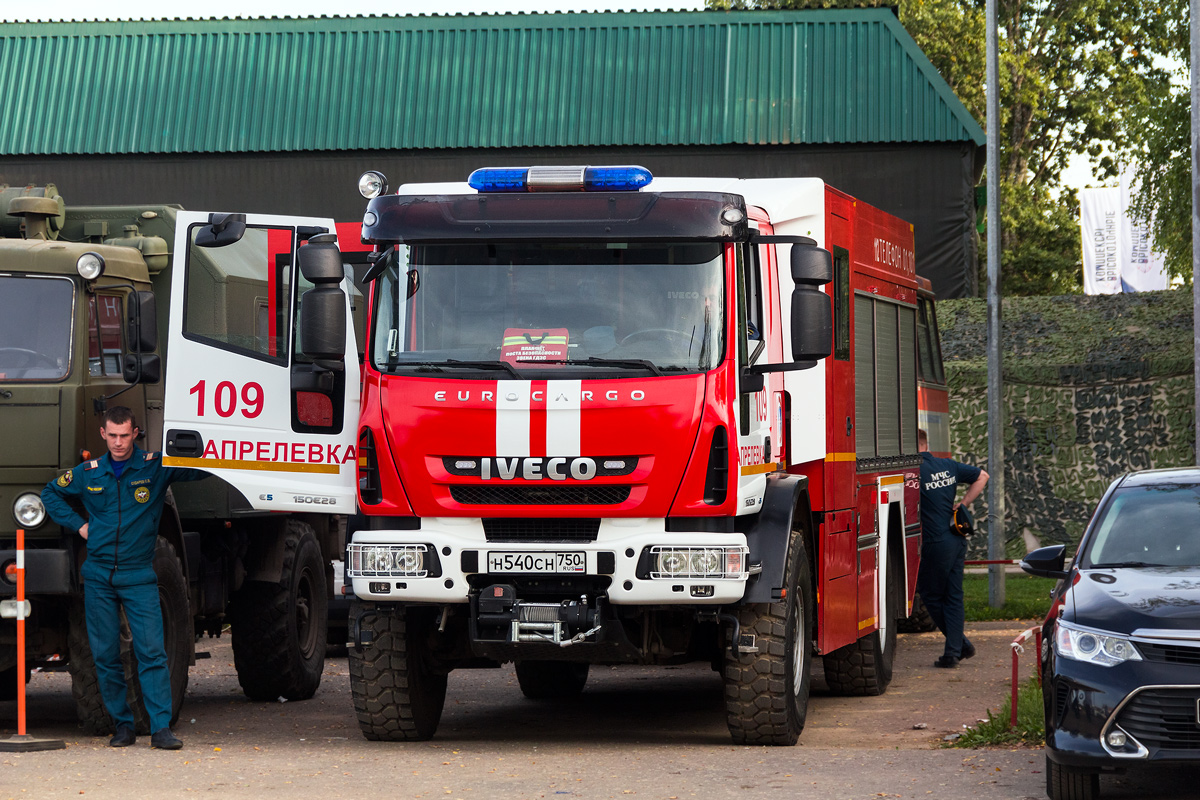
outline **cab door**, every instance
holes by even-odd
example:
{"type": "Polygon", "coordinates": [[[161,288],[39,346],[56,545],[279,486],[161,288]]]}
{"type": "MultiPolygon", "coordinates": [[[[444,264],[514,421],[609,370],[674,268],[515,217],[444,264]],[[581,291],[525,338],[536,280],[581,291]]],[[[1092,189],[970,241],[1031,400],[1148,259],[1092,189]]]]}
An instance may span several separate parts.
{"type": "Polygon", "coordinates": [[[355,437],[359,408],[359,368],[348,299],[351,288],[342,266],[333,220],[265,215],[237,215],[179,212],[174,251],[165,382],[163,464],[208,470],[238,489],[255,509],[353,514],[355,507],[355,437]]]}

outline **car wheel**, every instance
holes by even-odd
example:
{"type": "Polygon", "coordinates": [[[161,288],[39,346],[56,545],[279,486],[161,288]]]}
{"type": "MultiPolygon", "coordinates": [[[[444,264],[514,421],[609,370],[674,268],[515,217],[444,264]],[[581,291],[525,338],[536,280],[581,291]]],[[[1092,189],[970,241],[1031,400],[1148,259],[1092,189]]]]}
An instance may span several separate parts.
{"type": "Polygon", "coordinates": [[[1046,765],[1047,796],[1052,800],[1096,800],[1100,793],[1098,772],[1056,763],[1046,756],[1046,765]]]}

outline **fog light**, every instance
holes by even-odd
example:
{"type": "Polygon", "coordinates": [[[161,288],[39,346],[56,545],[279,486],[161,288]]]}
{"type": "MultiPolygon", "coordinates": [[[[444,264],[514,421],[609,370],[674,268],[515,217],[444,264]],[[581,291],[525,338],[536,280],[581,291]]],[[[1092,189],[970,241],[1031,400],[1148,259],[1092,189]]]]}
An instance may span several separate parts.
{"type": "Polygon", "coordinates": [[[368,585],[370,594],[386,594],[390,593],[390,584],[386,582],[370,582],[368,585]]]}
{"type": "Polygon", "coordinates": [[[386,178],[382,173],[375,171],[367,171],[360,177],[358,185],[360,193],[364,198],[372,199],[386,193],[388,187],[386,178]]]}
{"type": "Polygon", "coordinates": [[[1127,742],[1127,735],[1122,731],[1118,730],[1114,730],[1107,735],[1107,742],[1109,746],[1115,749],[1124,747],[1127,742]]]}

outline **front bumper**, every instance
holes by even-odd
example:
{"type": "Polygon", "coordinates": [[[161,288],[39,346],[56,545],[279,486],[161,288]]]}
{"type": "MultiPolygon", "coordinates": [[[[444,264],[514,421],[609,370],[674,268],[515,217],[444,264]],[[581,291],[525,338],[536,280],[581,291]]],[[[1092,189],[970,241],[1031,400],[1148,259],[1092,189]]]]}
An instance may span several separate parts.
{"type": "Polygon", "coordinates": [[[583,553],[585,561],[584,571],[570,574],[555,573],[540,577],[579,579],[602,584],[607,581],[607,602],[613,605],[719,605],[739,602],[745,594],[747,576],[744,571],[740,578],[686,578],[654,579],[639,576],[639,564],[646,549],[655,546],[746,547],[746,535],[739,533],[666,532],[663,519],[603,519],[593,541],[488,541],[480,518],[423,518],[420,530],[362,530],[354,533],[351,544],[423,545],[436,554],[437,572],[426,577],[363,577],[348,574],[347,579],[357,597],[363,600],[434,603],[468,603],[471,593],[473,576],[482,575],[485,583],[499,583],[523,573],[487,572],[487,552],[538,553],[561,551],[583,553]]]}
{"type": "Polygon", "coordinates": [[[1169,663],[1147,660],[1104,667],[1055,656],[1052,670],[1047,674],[1044,686],[1047,756],[1057,763],[1080,767],[1115,768],[1154,761],[1200,761],[1200,670],[1195,664],[1169,663]],[[1106,737],[1118,730],[1124,732],[1128,740],[1123,748],[1110,746],[1106,737]]]}

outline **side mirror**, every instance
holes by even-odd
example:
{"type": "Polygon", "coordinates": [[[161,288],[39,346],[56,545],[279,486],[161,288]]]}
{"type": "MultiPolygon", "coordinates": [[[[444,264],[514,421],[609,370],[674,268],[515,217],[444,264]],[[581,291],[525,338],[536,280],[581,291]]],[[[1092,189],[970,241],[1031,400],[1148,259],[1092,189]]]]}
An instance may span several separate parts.
{"type": "Polygon", "coordinates": [[[1054,545],[1041,548],[1027,554],[1020,562],[1021,569],[1028,574],[1039,577],[1058,579],[1065,579],[1069,573],[1064,569],[1065,561],[1065,545],[1054,545]]]}
{"type": "Polygon", "coordinates": [[[122,369],[123,377],[126,382],[131,384],[142,383],[158,383],[161,379],[161,362],[158,354],[148,353],[127,353],[124,358],[122,369]]]}
{"type": "Polygon", "coordinates": [[[792,296],[791,325],[792,357],[794,361],[815,361],[828,357],[832,351],[832,308],[830,298],[820,291],[819,287],[831,281],[833,276],[833,266],[831,252],[813,245],[796,243],[792,245],[790,255],[791,274],[795,285],[792,296]]]}
{"type": "Polygon", "coordinates": [[[152,353],[157,347],[157,327],[155,297],[154,293],[149,291],[135,291],[128,296],[126,307],[127,337],[128,348],[131,353],[152,353]]]}
{"type": "Polygon", "coordinates": [[[331,234],[322,234],[311,238],[308,243],[298,248],[297,259],[301,274],[315,286],[301,295],[300,348],[304,355],[317,361],[341,361],[345,358],[346,338],[346,297],[340,286],[345,277],[341,254],[336,245],[336,237],[331,234]]]}
{"type": "Polygon", "coordinates": [[[209,224],[199,229],[194,242],[196,246],[208,248],[223,247],[240,241],[246,231],[246,214],[218,214],[214,213],[209,216],[209,224]]]}
{"type": "Polygon", "coordinates": [[[367,257],[370,265],[363,275],[361,283],[368,284],[379,278],[394,261],[396,252],[393,247],[389,247],[386,251],[374,251],[369,253],[367,257]]]}

